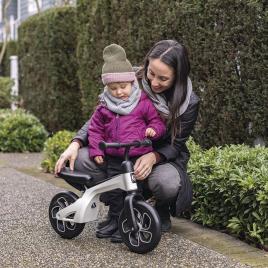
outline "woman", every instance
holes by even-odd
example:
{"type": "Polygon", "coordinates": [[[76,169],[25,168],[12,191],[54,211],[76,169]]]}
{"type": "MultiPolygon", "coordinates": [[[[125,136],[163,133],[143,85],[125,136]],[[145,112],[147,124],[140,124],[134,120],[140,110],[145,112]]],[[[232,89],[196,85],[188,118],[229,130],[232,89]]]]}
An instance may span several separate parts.
{"type": "MultiPolygon", "coordinates": [[[[190,65],[186,48],[174,40],[163,40],[154,45],[145,57],[144,66],[138,73],[137,77],[142,88],[149,97],[160,114],[165,118],[169,130],[165,136],[159,140],[153,143],[154,151],[139,157],[134,166],[134,174],[138,181],[142,181],[142,185],[145,191],[151,193],[154,197],[156,201],[155,207],[159,214],[161,221],[161,227],[163,232],[169,231],[171,227],[170,214],[174,216],[178,216],[190,207],[192,199],[192,188],[191,183],[187,175],[187,164],[190,155],[186,145],[186,142],[194,127],[198,113],[199,99],[192,90],[191,80],[189,79],[190,65]]],[[[72,142],[59,159],[55,167],[55,173],[59,172],[68,159],[70,162],[70,168],[84,172],[101,179],[105,174],[105,167],[97,166],[94,162],[89,159],[87,147],[88,139],[87,135],[88,121],[78,132],[72,142]]],[[[111,237],[111,242],[121,242],[121,238],[118,231],[117,224],[118,217],[109,216],[107,220],[99,224],[96,235],[100,238],[107,237],[111,237]]]]}

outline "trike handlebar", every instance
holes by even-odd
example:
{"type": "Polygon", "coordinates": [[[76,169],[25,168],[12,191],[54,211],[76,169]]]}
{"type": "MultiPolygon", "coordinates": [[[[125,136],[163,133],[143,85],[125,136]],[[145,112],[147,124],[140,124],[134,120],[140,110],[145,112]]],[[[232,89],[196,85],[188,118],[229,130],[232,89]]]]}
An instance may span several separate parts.
{"type": "Polygon", "coordinates": [[[99,144],[99,148],[102,150],[104,150],[108,148],[125,148],[136,147],[147,146],[151,146],[152,144],[151,140],[147,139],[140,141],[135,141],[128,143],[107,143],[103,141],[102,140],[99,144]]]}

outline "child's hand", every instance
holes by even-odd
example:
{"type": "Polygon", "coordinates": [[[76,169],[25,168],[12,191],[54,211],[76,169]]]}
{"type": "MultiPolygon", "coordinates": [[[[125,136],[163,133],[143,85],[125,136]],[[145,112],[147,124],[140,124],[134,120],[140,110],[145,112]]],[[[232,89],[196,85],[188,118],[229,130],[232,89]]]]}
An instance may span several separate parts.
{"type": "Polygon", "coordinates": [[[95,158],[94,156],[94,161],[98,164],[103,164],[104,162],[103,157],[101,156],[96,156],[95,158]]]}
{"type": "Polygon", "coordinates": [[[147,128],[145,132],[145,136],[148,137],[154,137],[156,134],[155,130],[151,128],[147,128]]]}

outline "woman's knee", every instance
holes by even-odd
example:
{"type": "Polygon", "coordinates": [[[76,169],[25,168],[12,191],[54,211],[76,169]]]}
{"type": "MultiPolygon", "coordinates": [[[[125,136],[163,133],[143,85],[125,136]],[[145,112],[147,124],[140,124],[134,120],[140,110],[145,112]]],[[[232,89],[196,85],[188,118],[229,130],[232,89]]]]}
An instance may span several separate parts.
{"type": "Polygon", "coordinates": [[[83,170],[88,168],[86,166],[89,164],[87,163],[89,159],[88,151],[86,147],[83,147],[79,149],[77,157],[75,161],[75,167],[74,165],[75,170],[84,171],[86,170],[83,170]]]}
{"type": "Polygon", "coordinates": [[[89,174],[95,178],[100,179],[101,179],[106,176],[105,168],[103,166],[102,168],[95,163],[94,161],[89,158],[88,148],[86,147],[81,147],[83,148],[79,149],[78,155],[76,160],[75,163],[74,169],[78,171],[80,171],[89,174]]]}
{"type": "Polygon", "coordinates": [[[179,173],[176,168],[172,165],[168,163],[166,164],[160,165],[155,167],[152,172],[148,179],[148,184],[149,188],[152,192],[156,199],[160,201],[168,201],[174,199],[177,195],[179,190],[180,184],[180,177],[179,173]]]}

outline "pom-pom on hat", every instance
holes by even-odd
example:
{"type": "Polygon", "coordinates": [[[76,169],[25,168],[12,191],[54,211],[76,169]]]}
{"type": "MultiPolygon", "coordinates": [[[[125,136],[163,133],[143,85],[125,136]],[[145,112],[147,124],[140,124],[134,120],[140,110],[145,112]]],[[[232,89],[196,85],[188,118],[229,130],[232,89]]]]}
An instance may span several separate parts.
{"type": "Polygon", "coordinates": [[[110,83],[121,82],[131,82],[135,80],[135,72],[133,72],[133,69],[131,64],[128,60],[126,56],[125,50],[120,46],[116,44],[112,44],[104,48],[103,54],[104,64],[102,68],[102,81],[104,85],[106,85],[110,83]]]}

